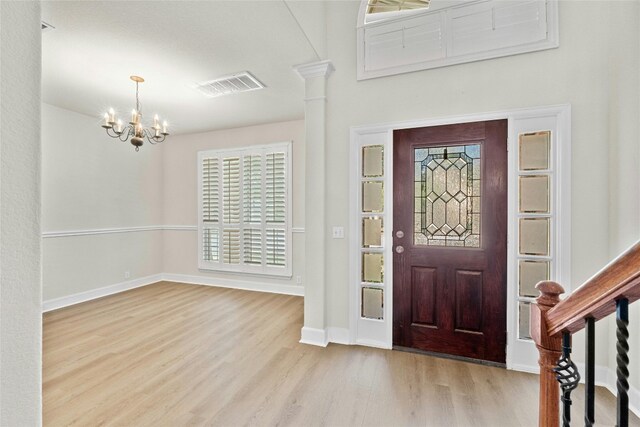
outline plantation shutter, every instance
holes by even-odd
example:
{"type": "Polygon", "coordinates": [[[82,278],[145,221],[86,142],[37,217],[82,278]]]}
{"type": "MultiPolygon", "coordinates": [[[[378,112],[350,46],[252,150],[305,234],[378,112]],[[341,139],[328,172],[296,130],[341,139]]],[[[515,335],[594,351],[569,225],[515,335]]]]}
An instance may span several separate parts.
{"type": "Polygon", "coordinates": [[[212,150],[199,153],[200,198],[199,203],[200,211],[199,232],[200,236],[199,267],[205,269],[291,276],[290,243],[291,239],[290,220],[290,142],[236,150],[212,150]]]}

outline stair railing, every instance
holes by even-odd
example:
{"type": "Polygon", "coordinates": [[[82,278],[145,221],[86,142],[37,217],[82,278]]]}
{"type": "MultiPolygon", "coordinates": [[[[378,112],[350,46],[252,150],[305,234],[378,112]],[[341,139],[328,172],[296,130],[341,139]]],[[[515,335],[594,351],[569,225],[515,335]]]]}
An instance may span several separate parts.
{"type": "Polygon", "coordinates": [[[617,370],[617,427],[627,427],[629,422],[628,395],[629,383],[628,328],[628,305],[640,298],[640,241],[614,260],[565,299],[561,301],[560,296],[565,291],[558,283],[550,281],[539,282],[536,286],[541,294],[531,306],[530,332],[539,352],[540,380],[539,405],[539,427],[557,427],[560,423],[560,404],[562,404],[562,426],[569,426],[571,421],[571,393],[577,386],[581,378],[577,368],[571,359],[571,335],[583,329],[586,333],[585,370],[585,405],[584,424],[591,427],[595,422],[595,323],[615,312],[617,329],[617,370]]]}

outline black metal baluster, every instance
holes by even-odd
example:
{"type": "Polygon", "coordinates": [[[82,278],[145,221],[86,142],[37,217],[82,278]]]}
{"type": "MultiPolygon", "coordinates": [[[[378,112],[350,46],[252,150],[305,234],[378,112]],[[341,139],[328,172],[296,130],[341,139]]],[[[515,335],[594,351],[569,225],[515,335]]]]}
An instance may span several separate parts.
{"type": "Polygon", "coordinates": [[[562,336],[562,342],[563,348],[562,355],[558,362],[557,368],[553,368],[557,375],[556,376],[562,390],[562,395],[561,400],[563,404],[563,427],[567,427],[570,426],[571,413],[571,406],[572,402],[570,396],[571,392],[577,387],[580,379],[580,375],[576,366],[570,358],[571,348],[571,334],[565,331],[562,336]]]}
{"type": "Polygon", "coordinates": [[[590,427],[595,423],[595,407],[594,403],[595,397],[595,319],[591,317],[585,319],[586,343],[585,380],[585,426],[590,427]]]}
{"type": "Polygon", "coordinates": [[[627,327],[629,322],[628,317],[628,299],[621,299],[616,302],[617,308],[616,314],[617,334],[617,392],[617,427],[628,427],[628,393],[629,385],[628,381],[629,373],[628,368],[629,360],[628,356],[629,346],[627,342],[629,335],[627,327]]]}

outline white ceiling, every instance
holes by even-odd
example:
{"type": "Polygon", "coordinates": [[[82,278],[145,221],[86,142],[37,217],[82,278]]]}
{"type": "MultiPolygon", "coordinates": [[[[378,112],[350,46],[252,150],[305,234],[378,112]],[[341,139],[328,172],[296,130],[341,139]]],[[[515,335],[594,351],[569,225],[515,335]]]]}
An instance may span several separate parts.
{"type": "Polygon", "coordinates": [[[303,118],[303,83],[293,71],[291,66],[318,60],[317,54],[293,16],[287,4],[282,1],[51,1],[42,3],[42,19],[56,27],[43,33],[43,67],[42,86],[44,102],[74,111],[95,116],[97,123],[107,108],[112,107],[126,119],[134,105],[135,84],[129,79],[129,75],[139,75],[147,79],[140,87],[141,108],[147,123],[155,112],[169,121],[171,133],[187,133],[303,118]],[[268,87],[262,90],[209,99],[193,88],[193,84],[244,70],[251,72],[268,87]]]}

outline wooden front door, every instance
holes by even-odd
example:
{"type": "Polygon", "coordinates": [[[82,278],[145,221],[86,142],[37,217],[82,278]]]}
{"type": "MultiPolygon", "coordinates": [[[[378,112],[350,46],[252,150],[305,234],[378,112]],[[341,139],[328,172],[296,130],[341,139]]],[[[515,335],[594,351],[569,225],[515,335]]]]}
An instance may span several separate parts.
{"type": "Polygon", "coordinates": [[[505,362],[506,331],[507,213],[507,120],[492,121],[399,130],[394,132],[394,261],[394,300],[393,345],[501,363],[505,362]]]}

